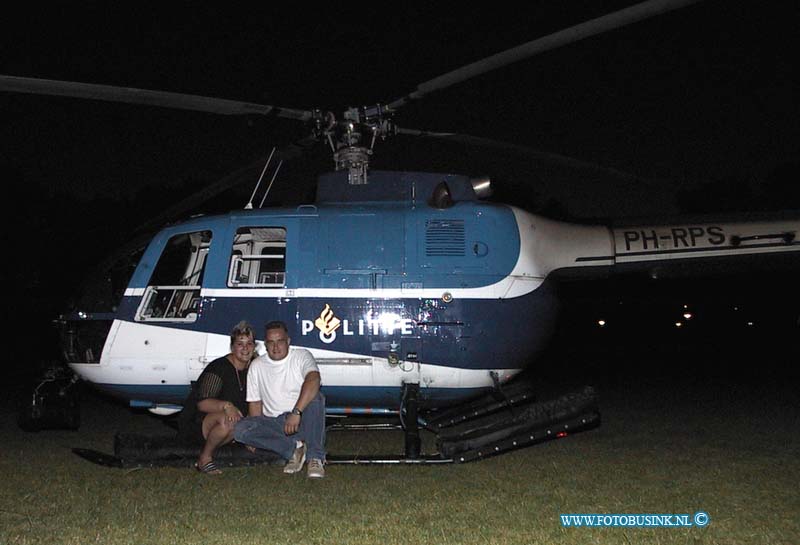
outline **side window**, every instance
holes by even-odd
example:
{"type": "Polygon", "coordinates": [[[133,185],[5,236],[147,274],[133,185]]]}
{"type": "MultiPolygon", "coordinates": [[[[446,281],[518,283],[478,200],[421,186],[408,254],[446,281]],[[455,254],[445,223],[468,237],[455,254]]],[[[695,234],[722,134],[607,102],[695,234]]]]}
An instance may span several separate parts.
{"type": "Polygon", "coordinates": [[[136,317],[138,321],[192,322],[196,320],[200,301],[200,293],[206,261],[211,240],[211,231],[198,232],[176,235],[169,239],[155,268],[144,294],[143,300],[136,317]]]}
{"type": "Polygon", "coordinates": [[[234,238],[228,277],[228,286],[242,288],[281,288],[285,287],[286,261],[286,229],[282,227],[243,227],[238,229],[234,238]]]}

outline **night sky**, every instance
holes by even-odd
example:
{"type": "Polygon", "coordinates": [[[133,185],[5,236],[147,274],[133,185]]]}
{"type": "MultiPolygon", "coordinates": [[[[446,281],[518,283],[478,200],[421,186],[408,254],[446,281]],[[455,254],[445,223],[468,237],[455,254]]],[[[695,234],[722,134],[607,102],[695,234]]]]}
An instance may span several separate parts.
{"type": "MultiPolygon", "coordinates": [[[[544,164],[519,154],[402,138],[378,144],[372,168],[491,175],[499,199],[570,220],[620,222],[680,213],[800,210],[796,177],[800,159],[800,118],[797,23],[800,8],[785,3],[707,1],[543,54],[438,92],[401,110],[395,120],[402,127],[473,134],[570,156],[635,174],[648,181],[634,185],[544,164]]],[[[8,16],[0,25],[0,73],[190,93],[302,109],[321,108],[340,113],[344,107],[389,102],[413,90],[421,82],[519,44],[635,2],[527,2],[524,12],[490,4],[467,11],[461,6],[359,8],[338,4],[326,10],[279,8],[214,10],[187,2],[169,8],[104,6],[77,10],[69,4],[8,16]]],[[[45,252],[38,265],[5,266],[6,286],[19,293],[26,318],[39,325],[59,310],[94,263],[143,224],[188,194],[306,134],[303,127],[287,122],[0,92],[0,163],[7,193],[3,206],[7,249],[12,255],[45,252]]],[[[316,174],[332,168],[329,153],[320,145],[300,160],[285,164],[268,203],[297,203],[311,198],[316,174]]],[[[244,205],[259,173],[250,182],[189,212],[218,212],[244,205]]],[[[797,297],[789,296],[780,309],[795,305],[797,297]]]]}

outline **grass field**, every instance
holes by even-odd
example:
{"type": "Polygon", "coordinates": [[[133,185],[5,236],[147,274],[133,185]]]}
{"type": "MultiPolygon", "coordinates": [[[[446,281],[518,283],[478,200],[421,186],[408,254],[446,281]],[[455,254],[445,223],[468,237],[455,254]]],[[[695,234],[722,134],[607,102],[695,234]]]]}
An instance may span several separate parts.
{"type": "MultiPolygon", "coordinates": [[[[181,544],[318,543],[354,544],[657,543],[669,544],[800,543],[800,433],[797,392],[787,380],[770,382],[661,379],[646,382],[622,378],[600,386],[603,425],[595,430],[472,464],[425,467],[329,466],[327,479],[312,482],[303,476],[285,476],[277,466],[227,468],[222,476],[211,477],[176,468],[124,470],[96,466],[70,453],[70,447],[85,447],[111,452],[114,432],[164,432],[159,420],[97,397],[89,397],[84,404],[82,429],[77,432],[53,431],[30,434],[17,429],[9,399],[2,405],[0,457],[0,544],[65,543],[174,543],[181,544]],[[689,513],[707,511],[712,521],[704,528],[564,528],[559,513],[689,513]]],[[[339,432],[328,435],[330,452],[402,451],[402,436],[391,432],[339,432]]]]}

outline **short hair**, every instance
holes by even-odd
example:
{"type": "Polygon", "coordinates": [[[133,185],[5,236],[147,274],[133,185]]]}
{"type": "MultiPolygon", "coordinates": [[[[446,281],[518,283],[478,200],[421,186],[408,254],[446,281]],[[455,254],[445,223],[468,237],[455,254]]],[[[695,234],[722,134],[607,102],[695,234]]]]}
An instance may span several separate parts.
{"type": "Polygon", "coordinates": [[[230,343],[232,347],[236,340],[240,336],[248,336],[255,340],[255,336],[252,327],[247,321],[243,320],[236,324],[231,332],[230,337],[230,343]]]}
{"type": "Polygon", "coordinates": [[[282,329],[287,335],[287,337],[289,333],[286,324],[282,321],[276,320],[268,322],[265,326],[265,336],[267,331],[275,329],[282,329]]]}

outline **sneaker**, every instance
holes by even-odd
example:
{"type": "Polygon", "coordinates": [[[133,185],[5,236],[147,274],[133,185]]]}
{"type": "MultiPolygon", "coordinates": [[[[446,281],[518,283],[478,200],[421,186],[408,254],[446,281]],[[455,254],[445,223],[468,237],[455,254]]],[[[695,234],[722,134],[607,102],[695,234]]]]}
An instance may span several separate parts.
{"type": "Polygon", "coordinates": [[[307,470],[309,478],[323,478],[325,475],[325,471],[322,459],[319,459],[314,458],[309,460],[307,470]]]}
{"type": "Polygon", "coordinates": [[[283,469],[284,473],[292,474],[300,471],[305,463],[306,457],[306,446],[304,442],[297,446],[291,458],[287,462],[283,469]]]}

